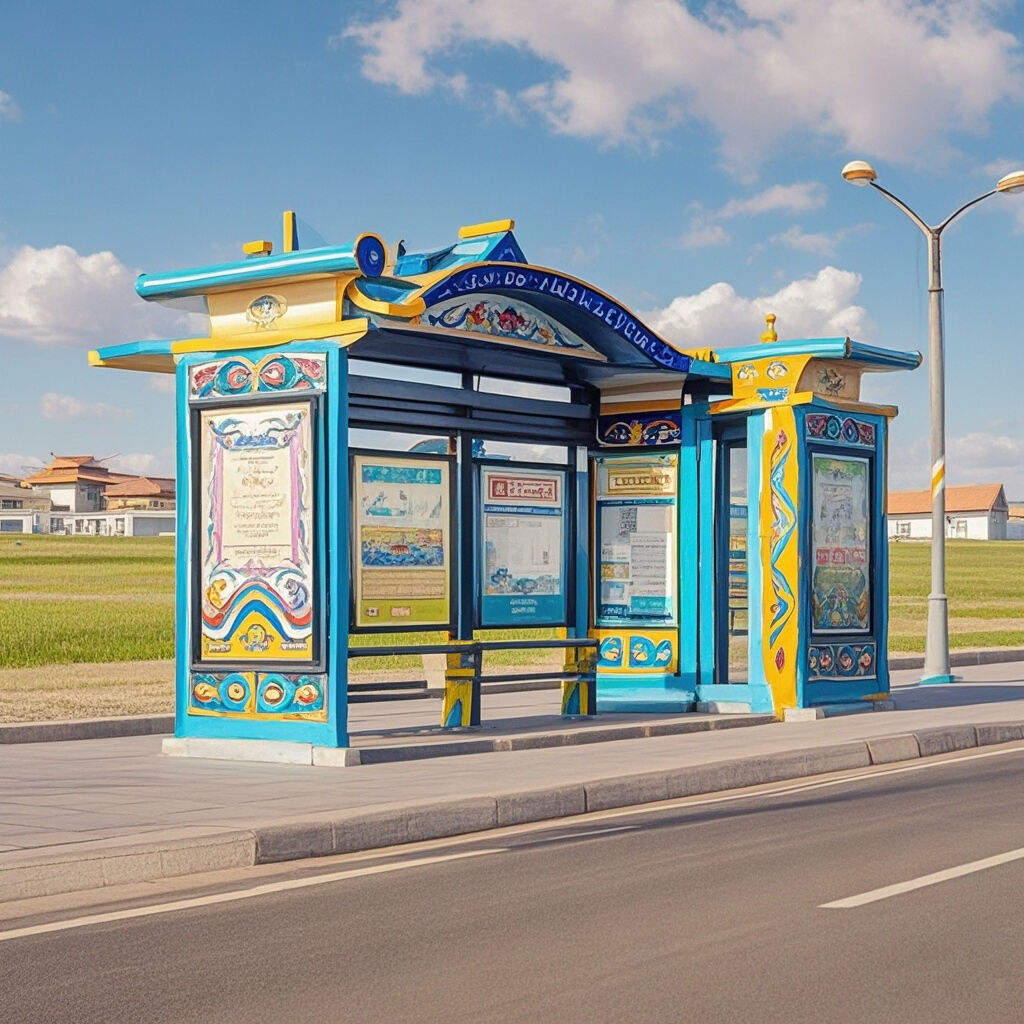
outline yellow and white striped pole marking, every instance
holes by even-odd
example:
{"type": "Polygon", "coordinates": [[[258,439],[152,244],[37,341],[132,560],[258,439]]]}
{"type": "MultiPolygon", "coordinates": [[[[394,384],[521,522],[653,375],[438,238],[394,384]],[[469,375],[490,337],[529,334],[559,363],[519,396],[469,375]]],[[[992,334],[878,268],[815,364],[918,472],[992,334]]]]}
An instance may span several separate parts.
{"type": "Polygon", "coordinates": [[[945,462],[944,458],[940,458],[934,463],[932,468],[931,491],[933,499],[944,489],[945,473],[945,462]]]}

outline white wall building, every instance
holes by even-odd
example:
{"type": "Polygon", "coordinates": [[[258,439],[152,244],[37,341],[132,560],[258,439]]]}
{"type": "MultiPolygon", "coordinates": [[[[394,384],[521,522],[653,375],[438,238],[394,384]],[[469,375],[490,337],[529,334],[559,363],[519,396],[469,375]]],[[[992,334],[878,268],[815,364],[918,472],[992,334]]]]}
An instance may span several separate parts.
{"type": "MultiPolygon", "coordinates": [[[[1008,538],[1009,508],[1002,484],[982,484],[946,488],[946,536],[953,539],[1004,540],[1008,538]]],[[[889,492],[887,506],[889,539],[927,540],[931,538],[931,493],[927,490],[915,491],[889,492]]]]}

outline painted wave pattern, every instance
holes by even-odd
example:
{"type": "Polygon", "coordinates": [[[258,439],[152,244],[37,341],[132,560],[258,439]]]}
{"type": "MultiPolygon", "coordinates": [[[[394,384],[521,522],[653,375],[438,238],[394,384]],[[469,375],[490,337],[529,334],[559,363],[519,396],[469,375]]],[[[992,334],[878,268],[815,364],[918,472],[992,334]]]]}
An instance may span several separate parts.
{"type": "Polygon", "coordinates": [[[220,608],[212,609],[204,605],[202,615],[205,634],[210,638],[223,641],[234,635],[242,622],[252,613],[257,613],[268,627],[277,630],[280,637],[286,641],[306,639],[311,633],[312,609],[309,599],[290,604],[274,589],[262,580],[254,580],[241,585],[220,608]]]}
{"type": "Polygon", "coordinates": [[[791,440],[784,430],[780,430],[770,458],[770,491],[773,514],[770,555],[772,588],[774,597],[769,637],[769,647],[773,646],[787,624],[795,608],[795,599],[788,580],[778,566],[779,560],[793,534],[796,523],[796,508],[785,487],[785,469],[792,450],[791,440]]]}

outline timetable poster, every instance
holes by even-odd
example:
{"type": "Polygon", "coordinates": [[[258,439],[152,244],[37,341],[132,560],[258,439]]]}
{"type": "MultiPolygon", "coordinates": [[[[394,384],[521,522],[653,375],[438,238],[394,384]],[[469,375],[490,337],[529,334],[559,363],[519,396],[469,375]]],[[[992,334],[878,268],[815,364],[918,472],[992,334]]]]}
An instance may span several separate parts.
{"type": "Polygon", "coordinates": [[[867,459],[848,456],[814,454],[812,473],[812,557],[813,561],[812,612],[814,631],[821,633],[864,633],[870,631],[870,614],[869,537],[870,533],[869,488],[869,464],[867,459]]]}
{"type": "Polygon", "coordinates": [[[354,455],[353,460],[353,499],[355,628],[448,626],[451,618],[451,579],[450,464],[448,460],[402,458],[395,455],[354,455]]]}
{"type": "Polygon", "coordinates": [[[481,468],[482,577],[480,590],[482,597],[480,619],[483,626],[565,624],[567,610],[565,575],[565,471],[518,469],[511,467],[481,468]]]}
{"type": "Polygon", "coordinates": [[[676,537],[677,501],[677,455],[660,455],[616,459],[609,458],[598,460],[596,505],[600,547],[598,618],[602,624],[622,623],[660,625],[674,624],[676,617],[678,560],[676,537]]]}

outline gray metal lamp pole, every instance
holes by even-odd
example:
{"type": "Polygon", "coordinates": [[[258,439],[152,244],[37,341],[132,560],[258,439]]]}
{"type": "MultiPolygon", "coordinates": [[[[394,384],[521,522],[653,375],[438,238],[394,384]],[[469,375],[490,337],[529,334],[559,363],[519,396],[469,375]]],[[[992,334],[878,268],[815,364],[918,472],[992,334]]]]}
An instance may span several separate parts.
{"type": "Polygon", "coordinates": [[[993,189],[963,205],[938,225],[931,227],[907,205],[876,182],[877,174],[871,165],[863,161],[852,161],[843,166],[842,175],[848,182],[860,186],[870,185],[906,214],[920,229],[927,239],[929,280],[929,371],[931,426],[931,487],[932,509],[931,558],[931,591],[929,595],[925,660],[921,684],[942,684],[951,682],[948,630],[948,610],[945,582],[945,389],[943,319],[943,291],[941,283],[941,233],[952,221],[968,209],[997,192],[1008,193],[1024,190],[1024,171],[1016,171],[1001,178],[993,189]]]}

